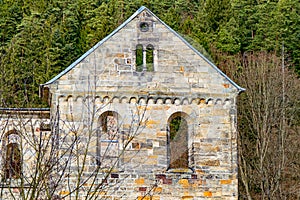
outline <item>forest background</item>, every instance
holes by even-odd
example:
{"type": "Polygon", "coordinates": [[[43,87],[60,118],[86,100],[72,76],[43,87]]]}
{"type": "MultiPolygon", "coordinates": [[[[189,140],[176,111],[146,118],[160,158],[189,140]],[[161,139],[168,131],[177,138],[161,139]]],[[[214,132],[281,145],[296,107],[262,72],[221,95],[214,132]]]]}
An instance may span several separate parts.
{"type": "Polygon", "coordinates": [[[244,199],[300,199],[300,141],[299,137],[300,129],[300,91],[299,87],[300,63],[300,2],[296,0],[141,0],[124,1],[126,0],[0,0],[0,107],[47,107],[48,105],[39,98],[39,84],[45,83],[60,72],[126,20],[130,16],[142,5],[147,7],[162,20],[185,38],[194,46],[208,57],[231,78],[247,90],[238,97],[239,155],[239,198],[244,199]]]}

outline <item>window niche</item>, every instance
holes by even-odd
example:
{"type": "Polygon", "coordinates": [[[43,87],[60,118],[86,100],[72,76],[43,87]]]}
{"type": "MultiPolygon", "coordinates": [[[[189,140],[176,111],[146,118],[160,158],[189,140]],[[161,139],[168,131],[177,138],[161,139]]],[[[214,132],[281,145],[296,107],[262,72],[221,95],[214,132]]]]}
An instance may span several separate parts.
{"type": "Polygon", "coordinates": [[[184,114],[184,113],[179,112],[172,114],[168,121],[168,138],[169,160],[169,169],[188,169],[189,165],[188,160],[188,123],[184,114]]]}
{"type": "Polygon", "coordinates": [[[4,171],[3,169],[4,177],[3,175],[4,180],[13,179],[19,179],[21,176],[22,164],[21,143],[21,139],[19,135],[16,131],[11,131],[6,134],[6,135],[3,141],[4,141],[3,146],[4,158],[3,156],[4,162],[4,171]]]}
{"type": "Polygon", "coordinates": [[[119,117],[118,113],[117,113],[113,111],[107,111],[102,114],[101,115],[99,119],[99,129],[97,133],[97,152],[96,161],[97,165],[100,165],[105,168],[109,168],[113,166],[118,162],[119,156],[119,128],[118,121],[119,117]]]}

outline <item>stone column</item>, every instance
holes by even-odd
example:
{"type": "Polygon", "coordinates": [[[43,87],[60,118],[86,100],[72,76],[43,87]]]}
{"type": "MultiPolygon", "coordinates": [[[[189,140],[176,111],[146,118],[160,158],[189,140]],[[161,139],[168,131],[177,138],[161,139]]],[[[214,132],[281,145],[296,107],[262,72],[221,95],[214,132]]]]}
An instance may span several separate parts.
{"type": "Polygon", "coordinates": [[[153,52],[153,71],[156,71],[157,70],[158,62],[158,56],[157,51],[158,53],[157,49],[154,49],[153,52]]]}
{"type": "Polygon", "coordinates": [[[146,62],[146,48],[145,50],[143,46],[143,71],[147,71],[146,62]]]}

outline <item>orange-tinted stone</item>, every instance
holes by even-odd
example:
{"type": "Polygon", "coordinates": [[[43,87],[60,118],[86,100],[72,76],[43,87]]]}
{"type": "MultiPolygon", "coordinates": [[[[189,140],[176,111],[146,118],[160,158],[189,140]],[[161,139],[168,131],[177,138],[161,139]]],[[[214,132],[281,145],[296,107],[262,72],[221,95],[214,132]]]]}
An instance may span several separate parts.
{"type": "Polygon", "coordinates": [[[204,161],[203,164],[203,165],[210,166],[219,166],[220,165],[220,161],[218,160],[206,160],[208,161],[204,161]]]}
{"type": "Polygon", "coordinates": [[[159,137],[166,137],[167,136],[167,132],[165,131],[160,131],[156,133],[156,136],[159,137]]]}
{"type": "Polygon", "coordinates": [[[141,106],[137,106],[138,110],[142,111],[147,110],[151,110],[151,107],[141,106]]]}
{"type": "Polygon", "coordinates": [[[204,174],[206,173],[202,170],[198,169],[196,171],[197,174],[204,174]]]}
{"type": "Polygon", "coordinates": [[[207,103],[206,102],[206,100],[204,99],[200,99],[200,103],[203,104],[207,103]]]}
{"type": "Polygon", "coordinates": [[[220,180],[220,184],[231,184],[232,180],[220,180]]]}
{"type": "Polygon", "coordinates": [[[114,56],[120,58],[124,58],[124,53],[118,53],[114,56]]]}
{"type": "Polygon", "coordinates": [[[135,183],[141,185],[145,183],[145,182],[144,178],[139,178],[141,179],[137,179],[136,178],[135,183]]]}
{"type": "Polygon", "coordinates": [[[159,192],[158,193],[162,192],[162,187],[156,187],[152,190],[155,192],[159,192]]]}
{"type": "Polygon", "coordinates": [[[182,196],[182,200],[191,200],[195,198],[192,196],[182,196]]]}
{"type": "Polygon", "coordinates": [[[229,88],[229,84],[223,84],[224,88],[229,88]]]}
{"type": "Polygon", "coordinates": [[[180,72],[184,72],[184,66],[180,66],[180,72]]]}
{"type": "Polygon", "coordinates": [[[169,110],[170,108],[170,106],[166,106],[165,105],[164,110],[169,110]]]}
{"type": "Polygon", "coordinates": [[[210,191],[205,191],[204,194],[205,197],[212,197],[212,192],[210,191]]]}
{"type": "Polygon", "coordinates": [[[147,120],[146,123],[147,128],[148,127],[152,127],[152,125],[159,124],[159,122],[157,121],[151,120],[147,120]]]}
{"type": "Polygon", "coordinates": [[[183,186],[181,187],[189,187],[189,183],[187,179],[181,179],[177,182],[183,186]]]}
{"type": "Polygon", "coordinates": [[[58,194],[63,195],[67,195],[71,192],[67,191],[62,191],[58,194]]]}

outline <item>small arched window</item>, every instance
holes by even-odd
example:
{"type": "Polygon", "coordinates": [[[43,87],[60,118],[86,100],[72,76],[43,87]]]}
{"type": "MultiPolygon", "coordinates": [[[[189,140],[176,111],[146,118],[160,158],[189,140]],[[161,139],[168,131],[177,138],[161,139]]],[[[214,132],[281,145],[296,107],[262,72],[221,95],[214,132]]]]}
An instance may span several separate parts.
{"type": "Polygon", "coordinates": [[[20,143],[20,138],[19,134],[15,131],[11,131],[6,134],[3,145],[5,154],[4,157],[4,178],[7,179],[17,179],[21,177],[22,163],[22,159],[20,143]]]}
{"type": "Polygon", "coordinates": [[[179,113],[175,113],[169,118],[168,122],[169,132],[168,136],[169,152],[169,168],[188,168],[188,125],[187,121],[184,116],[183,113],[177,112],[179,113]]]}
{"type": "Polygon", "coordinates": [[[118,120],[119,116],[117,112],[111,111],[107,111],[102,114],[101,115],[99,119],[99,129],[97,137],[97,150],[96,163],[104,167],[108,167],[115,166],[118,160],[119,152],[118,154],[119,146],[119,133],[118,120]]]}
{"type": "Polygon", "coordinates": [[[152,45],[148,45],[146,49],[146,63],[147,63],[146,65],[147,71],[154,71],[154,64],[153,66],[154,62],[154,47],[152,45]]]}
{"type": "Polygon", "coordinates": [[[118,115],[116,112],[110,111],[105,111],[100,117],[101,130],[102,138],[112,140],[117,139],[118,119],[118,115]]]}
{"type": "Polygon", "coordinates": [[[139,43],[136,47],[136,71],[140,72],[143,71],[143,46],[140,44],[139,43]]]}

